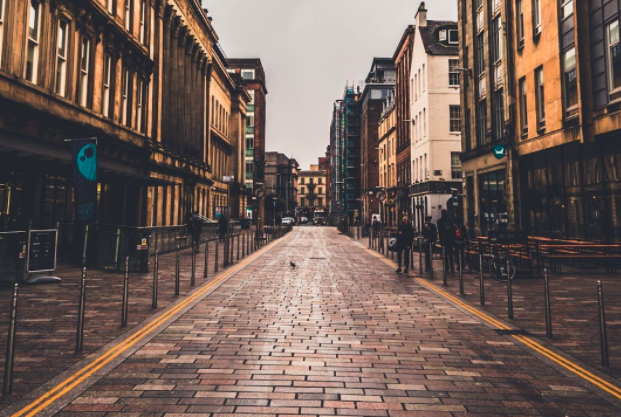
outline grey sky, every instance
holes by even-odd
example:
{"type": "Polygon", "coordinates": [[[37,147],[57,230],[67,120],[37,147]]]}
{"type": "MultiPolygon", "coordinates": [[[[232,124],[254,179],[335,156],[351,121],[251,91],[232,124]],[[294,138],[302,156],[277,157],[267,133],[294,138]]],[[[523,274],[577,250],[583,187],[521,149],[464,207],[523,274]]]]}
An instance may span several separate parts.
{"type": "MultiPolygon", "coordinates": [[[[227,56],[233,58],[261,58],[266,72],[268,92],[267,103],[267,150],[280,152],[296,158],[303,170],[324,154],[329,142],[329,131],[333,101],[342,97],[344,83],[365,80],[374,56],[392,56],[407,25],[413,23],[420,1],[410,0],[201,0],[213,18],[213,23],[227,56]]],[[[457,0],[430,0],[426,2],[429,20],[457,19],[457,0]]]]}

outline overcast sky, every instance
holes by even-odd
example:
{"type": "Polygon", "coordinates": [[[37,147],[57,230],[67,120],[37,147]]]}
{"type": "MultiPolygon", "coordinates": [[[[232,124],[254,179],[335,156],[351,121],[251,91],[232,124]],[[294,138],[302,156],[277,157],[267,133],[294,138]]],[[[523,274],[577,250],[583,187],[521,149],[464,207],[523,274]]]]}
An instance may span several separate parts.
{"type": "MultiPolygon", "coordinates": [[[[266,73],[268,93],[267,100],[267,150],[280,152],[297,159],[302,169],[306,169],[322,155],[329,144],[329,130],[334,100],[342,97],[345,83],[365,80],[374,56],[391,58],[407,25],[413,23],[420,1],[402,0],[201,0],[208,10],[225,52],[229,58],[261,58],[266,73]]],[[[429,20],[457,20],[457,0],[427,0],[429,20]]]]}

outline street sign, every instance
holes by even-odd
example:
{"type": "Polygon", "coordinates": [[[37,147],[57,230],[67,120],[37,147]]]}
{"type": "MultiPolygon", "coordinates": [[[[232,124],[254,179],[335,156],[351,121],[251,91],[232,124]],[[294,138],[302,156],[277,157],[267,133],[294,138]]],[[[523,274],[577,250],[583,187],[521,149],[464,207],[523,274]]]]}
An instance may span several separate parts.
{"type": "Polygon", "coordinates": [[[255,197],[259,199],[264,197],[265,195],[265,191],[264,189],[259,187],[254,189],[254,193],[255,197]]]}
{"type": "Polygon", "coordinates": [[[383,202],[386,200],[386,195],[385,191],[381,190],[376,193],[376,199],[377,197],[378,201],[383,202]]]}
{"type": "Polygon", "coordinates": [[[234,183],[235,179],[235,177],[233,176],[224,176],[223,178],[223,182],[226,183],[234,183]]]}
{"type": "Polygon", "coordinates": [[[506,146],[499,144],[495,146],[494,145],[493,152],[495,157],[500,160],[501,159],[506,156],[507,152],[506,146]]]}

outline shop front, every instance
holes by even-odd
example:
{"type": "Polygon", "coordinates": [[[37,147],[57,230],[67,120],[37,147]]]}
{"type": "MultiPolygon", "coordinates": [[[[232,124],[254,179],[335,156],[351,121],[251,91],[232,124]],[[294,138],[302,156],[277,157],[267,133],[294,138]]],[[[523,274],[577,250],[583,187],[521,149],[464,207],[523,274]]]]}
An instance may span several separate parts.
{"type": "Polygon", "coordinates": [[[522,201],[524,202],[523,212],[525,226],[531,235],[551,238],[578,239],[599,242],[621,242],[621,142],[610,137],[599,137],[594,144],[574,143],[541,151],[521,158],[522,180],[527,186],[523,189],[522,201]]]}

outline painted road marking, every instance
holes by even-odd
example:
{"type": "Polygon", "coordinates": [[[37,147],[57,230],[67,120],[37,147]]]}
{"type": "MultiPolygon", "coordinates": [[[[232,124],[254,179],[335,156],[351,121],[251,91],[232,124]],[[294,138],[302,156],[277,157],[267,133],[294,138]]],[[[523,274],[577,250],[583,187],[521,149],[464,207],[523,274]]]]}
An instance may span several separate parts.
{"type": "MultiPolygon", "coordinates": [[[[150,323],[104,354],[45,393],[17,412],[11,417],[31,417],[42,411],[59,399],[103,367],[126,351],[181,310],[219,284],[228,279],[233,275],[261,256],[280,241],[275,241],[225,272],[217,278],[201,287],[197,291],[150,323]]],[[[288,234],[285,238],[292,236],[288,234]]]]}
{"type": "MultiPolygon", "coordinates": [[[[512,337],[524,345],[542,355],[571,373],[601,389],[621,401],[621,387],[613,384],[595,375],[572,361],[557,354],[530,337],[521,335],[513,335],[512,337]]],[[[430,291],[457,305],[473,315],[486,322],[497,329],[504,330],[511,330],[512,328],[497,320],[485,312],[476,308],[453,294],[411,273],[407,274],[415,279],[415,281],[430,291]]],[[[372,250],[363,245],[361,246],[364,250],[391,267],[398,266],[395,262],[372,250]]],[[[343,236],[344,239],[352,240],[347,237],[343,236]]]]}

